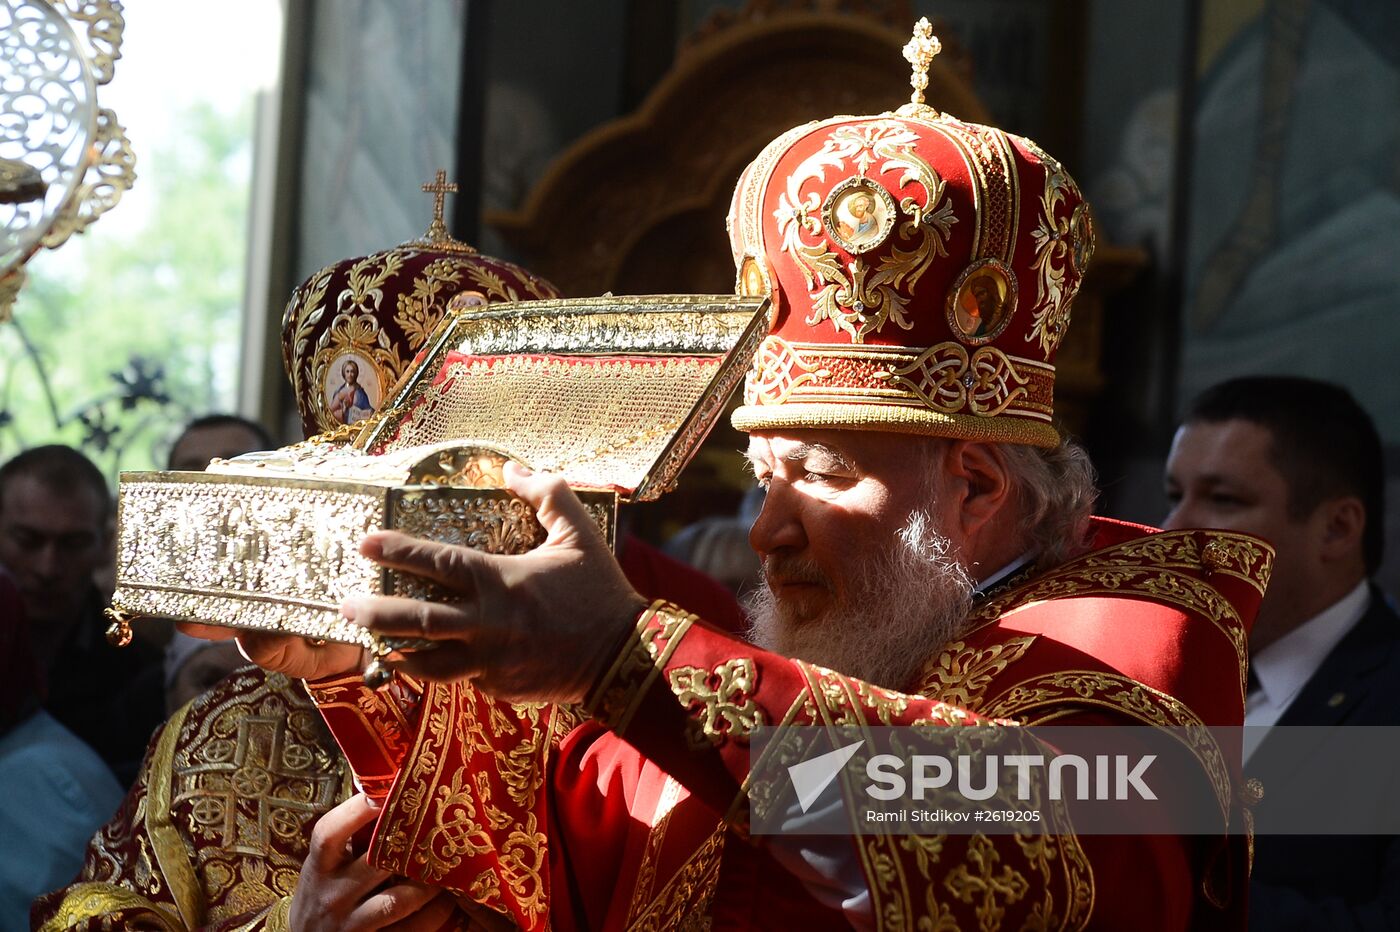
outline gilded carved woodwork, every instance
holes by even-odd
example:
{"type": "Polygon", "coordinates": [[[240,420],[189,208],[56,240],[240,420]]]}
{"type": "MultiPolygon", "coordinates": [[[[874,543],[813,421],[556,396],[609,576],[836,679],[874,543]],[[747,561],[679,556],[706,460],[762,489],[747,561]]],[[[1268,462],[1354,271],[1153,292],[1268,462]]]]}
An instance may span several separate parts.
{"type": "MultiPolygon", "coordinates": [[[[734,290],[734,270],[724,235],[724,218],[736,177],[765,144],[788,128],[831,113],[881,112],[907,95],[909,74],[899,52],[907,40],[904,23],[889,26],[864,16],[802,10],[778,10],[731,25],[691,44],[636,112],[592,131],[554,161],[517,212],[488,211],[484,219],[524,256],[530,267],[554,281],[566,294],[637,293],[720,293],[734,290]],[[557,204],[569,203],[591,222],[565,233],[551,217],[557,204]],[[811,75],[829,70],[832,62],[840,62],[842,81],[812,82],[811,75]]],[[[937,60],[930,70],[929,98],[965,119],[986,120],[989,116],[957,68],[937,60]]]]}

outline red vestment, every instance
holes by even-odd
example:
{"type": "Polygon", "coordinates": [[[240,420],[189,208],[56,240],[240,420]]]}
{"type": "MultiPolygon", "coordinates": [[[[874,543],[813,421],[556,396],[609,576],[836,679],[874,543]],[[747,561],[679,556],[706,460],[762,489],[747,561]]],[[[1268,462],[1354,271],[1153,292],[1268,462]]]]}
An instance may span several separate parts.
{"type": "MultiPolygon", "coordinates": [[[[964,635],[932,657],[907,693],[898,693],[752,647],[681,612],[649,612],[590,702],[597,720],[575,725],[576,710],[542,706],[504,706],[464,686],[429,686],[407,719],[417,723],[412,748],[387,754],[371,717],[336,717],[365,691],[351,678],[315,686],[313,693],[356,770],[367,748],[379,779],[392,783],[371,854],[380,866],[458,891],[530,928],[682,928],[708,921],[714,927],[829,927],[843,918],[744,833],[749,731],[759,725],[973,723],[989,719],[1066,724],[1232,725],[1242,722],[1246,639],[1273,560],[1268,547],[1247,536],[1215,531],[1165,532],[1097,520],[1093,551],[994,594],[974,608],[964,635]]],[[[1029,836],[896,836],[861,838],[855,851],[880,928],[1239,928],[1244,918],[1245,837],[1228,837],[1220,837],[1075,836],[1070,829],[1029,836]]],[[[1200,769],[1232,813],[1238,780],[1219,754],[1202,754],[1200,769]]]]}
{"type": "MultiPolygon", "coordinates": [[[[355,688],[335,699],[322,692],[321,717],[300,683],[252,667],[235,673],[179,711],[154,736],[137,780],[121,808],[90,842],[82,871],[70,886],[41,897],[33,909],[34,925],[44,929],[152,928],[176,930],[283,930],[314,821],[354,791],[347,763],[321,721],[369,739],[356,744],[356,773],[365,791],[383,798],[414,741],[414,726],[406,715],[423,692],[417,684],[400,679],[382,693],[355,688]]],[[[634,586],[648,594],[662,576],[687,607],[718,617],[725,626],[740,628],[743,618],[731,595],[711,579],[632,539],[621,560],[634,586]]],[[[516,708],[483,700],[480,706],[493,736],[511,732],[518,743],[494,737],[520,761],[528,757],[523,745],[546,737],[544,727],[559,713],[550,707],[516,708]]],[[[553,730],[554,744],[568,732],[574,720],[568,717],[553,730]]],[[[542,755],[548,745],[533,746],[542,755]]]]}

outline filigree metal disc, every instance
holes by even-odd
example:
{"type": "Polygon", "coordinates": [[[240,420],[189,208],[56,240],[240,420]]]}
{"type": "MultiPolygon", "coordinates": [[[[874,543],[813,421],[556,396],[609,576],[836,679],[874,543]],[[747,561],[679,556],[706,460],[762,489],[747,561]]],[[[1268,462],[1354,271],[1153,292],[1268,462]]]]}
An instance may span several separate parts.
{"type": "Polygon", "coordinates": [[[0,204],[0,277],[19,266],[32,254],[83,180],[98,127],[98,109],[95,78],[79,38],[63,15],[43,0],[0,0],[0,158],[20,162],[37,172],[47,188],[42,197],[0,204]]]}

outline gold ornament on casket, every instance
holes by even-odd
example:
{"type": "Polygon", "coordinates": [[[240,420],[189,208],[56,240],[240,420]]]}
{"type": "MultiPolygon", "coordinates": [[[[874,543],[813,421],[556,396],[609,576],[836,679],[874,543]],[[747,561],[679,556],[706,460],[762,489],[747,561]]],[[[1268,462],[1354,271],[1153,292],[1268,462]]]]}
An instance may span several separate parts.
{"type": "Polygon", "coordinates": [[[618,502],[652,500],[672,487],[742,379],[765,329],[766,300],[722,296],[601,297],[588,299],[531,301],[456,312],[443,320],[378,415],[355,426],[281,450],[214,461],[205,472],[123,472],[118,495],[117,586],[112,602],[114,642],[129,634],[129,620],[143,615],[359,644],[380,660],[395,648],[424,646],[379,639],[339,615],[342,599],[356,592],[438,599],[446,595],[423,579],[380,567],[357,552],[359,543],[371,530],[390,529],[495,553],[523,553],[545,538],[531,508],[503,488],[502,467],[508,459],[564,477],[580,496],[607,541],[613,542],[618,502]]]}

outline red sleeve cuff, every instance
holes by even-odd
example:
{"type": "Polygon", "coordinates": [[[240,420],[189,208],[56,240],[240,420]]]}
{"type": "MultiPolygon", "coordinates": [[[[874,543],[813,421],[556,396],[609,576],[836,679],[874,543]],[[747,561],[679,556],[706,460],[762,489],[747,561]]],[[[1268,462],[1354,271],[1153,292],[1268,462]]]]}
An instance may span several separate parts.
{"type": "Polygon", "coordinates": [[[366,688],[359,674],[306,682],[306,687],[350,765],[358,784],[368,795],[381,800],[387,796],[395,778],[413,744],[417,728],[418,709],[423,693],[421,685],[407,677],[397,676],[379,691],[366,688]]]}

